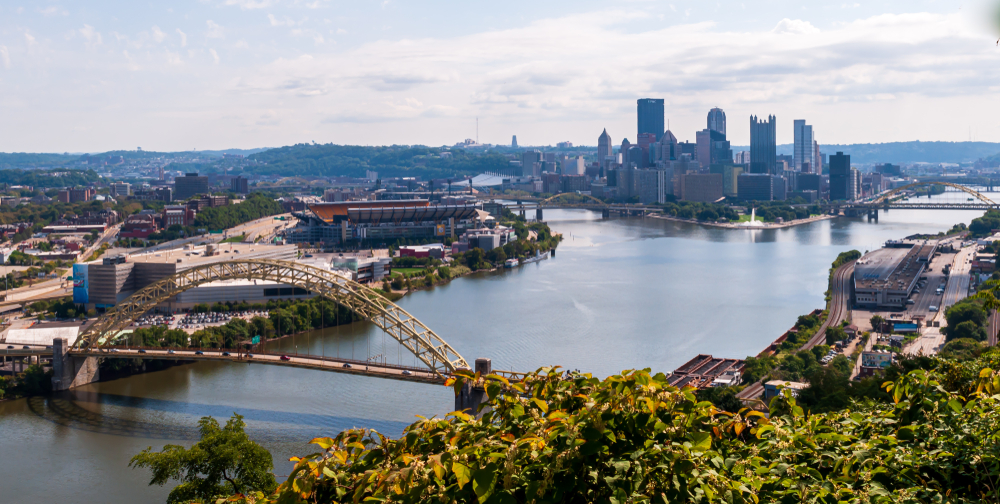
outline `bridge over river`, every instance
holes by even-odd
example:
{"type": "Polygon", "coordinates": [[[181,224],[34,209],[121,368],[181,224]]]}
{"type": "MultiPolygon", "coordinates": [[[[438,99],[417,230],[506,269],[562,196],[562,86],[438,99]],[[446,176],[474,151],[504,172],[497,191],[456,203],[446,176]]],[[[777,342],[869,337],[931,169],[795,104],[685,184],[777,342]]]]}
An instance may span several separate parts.
{"type": "MultiPolygon", "coordinates": [[[[190,361],[207,360],[230,362],[236,364],[259,364],[294,367],[426,383],[442,383],[464,370],[473,371],[482,375],[494,372],[489,359],[476,359],[475,370],[458,352],[427,326],[374,290],[331,271],[295,262],[263,259],[259,260],[236,260],[199,265],[158,281],[138,291],[102,316],[81,334],[71,346],[66,339],[57,338],[50,349],[6,349],[6,355],[31,359],[51,355],[53,364],[53,388],[58,391],[70,389],[99,380],[99,359],[129,358],[190,361]],[[143,347],[130,344],[125,332],[138,318],[179,293],[206,283],[235,279],[270,281],[301,288],[334,301],[375,325],[415,357],[423,365],[409,366],[388,363],[378,356],[358,360],[322,355],[308,355],[268,352],[259,346],[255,349],[218,349],[143,347]]],[[[479,405],[483,391],[470,382],[456,400],[456,409],[466,409],[479,405]]],[[[495,371],[509,379],[519,379],[523,373],[495,371]]]]}

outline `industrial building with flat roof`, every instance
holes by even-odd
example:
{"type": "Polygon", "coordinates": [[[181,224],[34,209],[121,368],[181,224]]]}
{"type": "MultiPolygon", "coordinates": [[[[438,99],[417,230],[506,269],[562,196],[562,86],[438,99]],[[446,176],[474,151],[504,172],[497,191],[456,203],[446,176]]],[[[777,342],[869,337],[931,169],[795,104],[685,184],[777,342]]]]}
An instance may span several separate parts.
{"type": "Polygon", "coordinates": [[[856,262],[854,272],[855,304],[860,307],[903,308],[930,260],[937,250],[938,242],[933,240],[905,241],[887,242],[886,247],[866,254],[856,262]]]}
{"type": "MultiPolygon", "coordinates": [[[[74,303],[85,305],[89,308],[106,309],[114,306],[139,290],[173,274],[201,265],[238,259],[269,259],[294,260],[297,255],[297,247],[289,245],[237,244],[220,247],[212,244],[204,247],[189,247],[159,252],[112,257],[73,266],[74,287],[73,292],[74,303]]],[[[188,300],[195,298],[201,299],[205,289],[210,289],[211,284],[192,289],[167,302],[171,308],[181,308],[177,303],[192,303],[188,300]]],[[[252,293],[248,290],[242,293],[237,289],[232,291],[233,297],[222,296],[208,299],[212,302],[239,301],[254,302],[252,293]]],[[[265,283],[258,282],[262,290],[265,283]]]]}

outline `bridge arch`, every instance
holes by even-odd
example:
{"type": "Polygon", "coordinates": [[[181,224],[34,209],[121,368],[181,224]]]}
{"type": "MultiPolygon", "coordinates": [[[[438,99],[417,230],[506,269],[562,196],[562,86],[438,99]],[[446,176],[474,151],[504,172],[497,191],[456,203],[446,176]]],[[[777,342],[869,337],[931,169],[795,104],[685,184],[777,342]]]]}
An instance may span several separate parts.
{"type": "Polygon", "coordinates": [[[962,185],[953,183],[936,181],[926,181],[908,184],[891,190],[872,201],[872,204],[879,204],[887,202],[904,191],[915,187],[927,185],[940,185],[957,189],[968,194],[989,205],[996,205],[997,203],[979,192],[962,185]]]}
{"type": "Polygon", "coordinates": [[[591,200],[600,205],[604,206],[608,206],[607,203],[591,195],[582,194],[574,193],[562,193],[557,195],[547,198],[538,202],[539,205],[549,203],[557,199],[561,198],[565,196],[570,196],[583,197],[587,199],[591,200]]]}
{"type": "Polygon", "coordinates": [[[442,377],[460,368],[471,368],[465,359],[428,327],[401,308],[370,288],[329,271],[311,266],[288,261],[262,259],[258,260],[236,260],[196,266],[160,280],[138,291],[103,315],[77,338],[76,347],[81,349],[94,348],[110,344],[111,336],[128,327],[139,317],[160,303],[187,290],[214,281],[240,279],[271,281],[302,288],[330,299],[376,325],[410,351],[436,374],[442,377]]]}

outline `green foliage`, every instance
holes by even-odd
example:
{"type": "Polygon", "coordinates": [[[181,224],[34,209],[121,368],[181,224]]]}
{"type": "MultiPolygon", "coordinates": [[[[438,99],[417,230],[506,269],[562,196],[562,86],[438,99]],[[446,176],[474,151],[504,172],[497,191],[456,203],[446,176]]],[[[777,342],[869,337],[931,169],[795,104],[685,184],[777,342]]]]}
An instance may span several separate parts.
{"type": "Polygon", "coordinates": [[[717,408],[722,411],[733,412],[737,412],[743,409],[742,401],[735,396],[742,388],[725,386],[723,387],[710,387],[697,390],[696,397],[698,401],[706,401],[710,402],[717,408]]]}
{"type": "MultiPolygon", "coordinates": [[[[772,399],[769,416],[746,410],[726,414],[707,401],[700,401],[692,389],[678,390],[668,384],[666,375],[632,370],[600,380],[585,374],[567,374],[545,367],[514,384],[495,376],[482,377],[489,400],[479,419],[458,411],[445,418],[419,419],[394,440],[368,429],[350,429],[333,438],[313,439],[320,452],[297,459],[289,478],[271,495],[235,496],[235,501],[260,503],[351,502],[513,502],[725,502],[729,503],[996,502],[1000,496],[1000,403],[1000,373],[996,372],[1000,354],[993,352],[967,364],[930,358],[926,369],[901,370],[878,394],[840,410],[820,413],[788,394],[772,399]]],[[[829,390],[842,390],[842,376],[831,374],[815,381],[829,380],[829,390]]]]}
{"type": "Polygon", "coordinates": [[[682,201],[678,202],[670,202],[662,204],[664,214],[681,218],[702,220],[703,221],[715,221],[720,219],[724,219],[730,221],[738,221],[740,218],[739,213],[731,207],[721,204],[682,201]]]}
{"type": "Polygon", "coordinates": [[[133,468],[148,468],[153,473],[149,485],[163,485],[172,480],[182,482],[172,490],[167,499],[167,503],[205,502],[235,494],[250,494],[254,492],[272,492],[277,485],[274,475],[272,456],[267,450],[251,440],[245,432],[245,423],[242,416],[235,414],[222,426],[212,417],[203,417],[199,422],[201,439],[189,449],[176,445],[167,445],[159,452],[153,452],[150,447],[133,457],[128,465],[133,468]]]}
{"type": "Polygon", "coordinates": [[[964,338],[969,338],[981,341],[986,339],[987,312],[982,308],[982,301],[975,298],[967,298],[946,309],[945,316],[948,325],[940,331],[945,334],[948,340],[964,338]]]}
{"type": "Polygon", "coordinates": [[[994,210],[987,210],[983,216],[972,220],[968,228],[970,232],[969,238],[979,238],[989,236],[994,229],[1000,229],[1000,211],[994,210]]]}
{"type": "Polygon", "coordinates": [[[0,184],[11,185],[25,185],[37,188],[71,187],[90,184],[88,183],[100,181],[99,175],[93,170],[34,170],[6,169],[11,166],[22,165],[41,161],[38,156],[57,156],[59,155],[36,154],[10,154],[0,153],[0,184]],[[28,155],[37,159],[26,159],[28,155]]]}
{"type": "Polygon", "coordinates": [[[17,383],[14,389],[17,396],[37,396],[50,394],[52,390],[52,381],[53,373],[51,370],[45,371],[40,365],[32,364],[17,376],[17,383]]]}
{"type": "Polygon", "coordinates": [[[809,207],[792,207],[788,205],[780,204],[765,204],[757,207],[756,214],[759,219],[769,222],[774,222],[780,217],[786,222],[791,220],[800,219],[805,219],[813,215],[822,213],[820,207],[816,205],[809,207]]]}
{"type": "Polygon", "coordinates": [[[75,305],[72,300],[72,297],[67,297],[62,299],[46,300],[35,302],[25,308],[26,313],[31,314],[35,314],[44,313],[52,315],[58,318],[73,318],[77,313],[81,313],[84,311],[82,306],[75,305]],[[74,313],[70,314],[71,310],[74,313]]]}
{"type": "Polygon", "coordinates": [[[942,348],[938,355],[944,358],[948,358],[962,361],[971,359],[977,357],[986,347],[980,340],[969,338],[959,338],[948,341],[942,348]]]}
{"type": "Polygon", "coordinates": [[[259,193],[252,193],[242,203],[220,207],[206,208],[196,215],[193,228],[206,228],[210,230],[220,230],[230,228],[260,218],[283,213],[283,208],[281,204],[270,197],[259,193]]]}
{"type": "Polygon", "coordinates": [[[457,181],[466,175],[474,175],[487,171],[497,172],[509,168],[509,162],[505,155],[493,152],[477,154],[458,149],[431,148],[419,146],[388,146],[376,147],[323,144],[298,144],[269,150],[249,156],[262,164],[247,168],[249,172],[294,176],[364,176],[366,170],[376,171],[383,177],[453,178],[457,181]],[[446,150],[450,152],[450,156],[440,157],[440,153],[446,150]]]}
{"type": "Polygon", "coordinates": [[[825,333],[826,341],[827,345],[833,346],[838,341],[846,340],[847,335],[843,328],[839,326],[832,326],[828,327],[825,333]]]}
{"type": "Polygon", "coordinates": [[[758,357],[746,357],[745,364],[742,375],[743,383],[754,383],[770,373],[777,365],[777,358],[771,354],[758,357]]]}

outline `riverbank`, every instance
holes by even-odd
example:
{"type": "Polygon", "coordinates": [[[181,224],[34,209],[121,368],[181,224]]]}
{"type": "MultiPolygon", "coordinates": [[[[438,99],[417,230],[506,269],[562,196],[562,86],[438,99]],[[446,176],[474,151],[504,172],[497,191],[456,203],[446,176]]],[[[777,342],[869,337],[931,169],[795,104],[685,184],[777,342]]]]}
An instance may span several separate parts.
{"type": "Polygon", "coordinates": [[[838,216],[824,214],[812,216],[804,219],[797,219],[781,223],[774,223],[758,221],[759,226],[749,226],[742,222],[741,223],[700,221],[695,219],[688,219],[659,214],[651,214],[647,217],[658,219],[684,223],[695,224],[708,227],[727,229],[781,229],[835,218],[838,216]]]}

